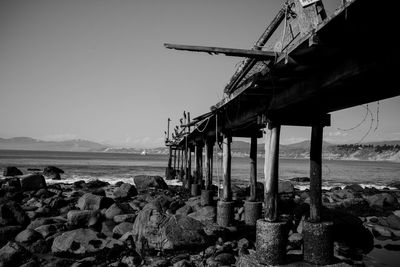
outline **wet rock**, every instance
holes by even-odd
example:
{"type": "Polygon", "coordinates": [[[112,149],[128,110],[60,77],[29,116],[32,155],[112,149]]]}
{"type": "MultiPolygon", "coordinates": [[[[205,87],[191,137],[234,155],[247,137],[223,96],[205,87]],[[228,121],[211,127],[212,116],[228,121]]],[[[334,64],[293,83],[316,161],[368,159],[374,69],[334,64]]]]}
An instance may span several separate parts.
{"type": "Polygon", "coordinates": [[[37,218],[30,223],[27,227],[27,229],[35,229],[41,226],[41,225],[54,224],[60,223],[64,223],[67,221],[63,218],[57,217],[50,217],[46,218],[37,218]]]}
{"type": "Polygon", "coordinates": [[[42,175],[38,174],[27,174],[29,175],[21,176],[20,179],[21,183],[21,187],[23,191],[28,191],[37,190],[42,188],[46,188],[46,183],[45,179],[42,175]]]}
{"type": "Polygon", "coordinates": [[[7,243],[9,240],[13,240],[16,235],[23,229],[21,226],[13,225],[15,226],[6,226],[0,227],[0,247],[7,243]]]}
{"type": "Polygon", "coordinates": [[[106,193],[104,189],[105,188],[96,188],[92,190],[91,193],[95,195],[106,197],[106,193]]]}
{"type": "Polygon", "coordinates": [[[61,169],[57,167],[53,166],[46,166],[43,171],[43,175],[50,179],[57,180],[61,180],[61,178],[60,174],[64,173],[65,172],[61,169]]]}
{"type": "Polygon", "coordinates": [[[55,238],[52,245],[51,249],[53,253],[68,253],[78,255],[84,255],[88,253],[98,252],[106,248],[112,248],[115,246],[121,246],[124,244],[122,242],[115,239],[109,238],[100,238],[98,233],[90,229],[82,229],[82,228],[63,233],[55,238]]]}
{"type": "Polygon", "coordinates": [[[113,230],[116,225],[113,221],[109,220],[105,220],[107,221],[103,221],[101,225],[101,233],[108,237],[113,237],[113,230]]]}
{"type": "Polygon", "coordinates": [[[20,179],[15,177],[10,177],[12,178],[7,178],[0,180],[1,189],[2,189],[9,192],[16,192],[20,190],[21,190],[21,186],[20,179]]]}
{"type": "Polygon", "coordinates": [[[194,267],[195,265],[189,261],[184,259],[182,260],[181,260],[173,264],[173,267],[194,267]]]}
{"type": "Polygon", "coordinates": [[[395,215],[389,215],[387,218],[387,222],[389,227],[393,229],[400,230],[400,217],[399,217],[395,215]]]}
{"type": "Polygon", "coordinates": [[[97,188],[108,186],[109,184],[110,183],[99,180],[93,180],[91,181],[90,181],[84,184],[86,188],[92,189],[97,188]]]}
{"type": "Polygon", "coordinates": [[[215,222],[216,218],[216,208],[212,206],[205,206],[197,211],[188,215],[188,217],[190,217],[205,224],[211,223],[215,222]]]}
{"type": "Polygon", "coordinates": [[[3,175],[4,177],[15,176],[23,175],[22,171],[20,170],[16,167],[12,166],[7,166],[9,167],[5,167],[5,169],[3,171],[3,175]]]}
{"type": "MultiPolygon", "coordinates": [[[[151,203],[149,203],[139,213],[134,223],[132,232],[136,243],[141,243],[145,240],[149,248],[169,250],[176,249],[187,248],[195,246],[199,247],[205,244],[205,239],[201,232],[202,232],[203,224],[187,216],[175,215],[168,215],[164,213],[151,203]]],[[[136,244],[139,248],[141,244],[136,244]]]]}
{"type": "Polygon", "coordinates": [[[107,208],[112,204],[113,200],[109,198],[92,194],[91,193],[87,193],[80,197],[76,206],[82,210],[99,210],[105,208],[107,208]]]}
{"type": "Polygon", "coordinates": [[[135,220],[137,215],[133,213],[129,214],[127,214],[117,215],[113,217],[114,222],[117,223],[125,222],[129,222],[133,223],[135,220]]]}
{"type": "Polygon", "coordinates": [[[113,203],[105,212],[105,217],[110,220],[113,220],[114,217],[118,215],[127,214],[133,213],[134,211],[129,204],[125,203],[113,203]]]}
{"type": "Polygon", "coordinates": [[[182,207],[177,210],[176,210],[175,214],[180,215],[185,215],[185,216],[193,212],[193,210],[191,206],[187,205],[186,205],[182,207]]]}
{"type": "Polygon", "coordinates": [[[343,188],[354,192],[363,192],[364,189],[358,184],[350,184],[352,185],[348,185],[343,188]]]}
{"type": "Polygon", "coordinates": [[[375,237],[379,237],[380,236],[390,238],[392,235],[392,233],[389,228],[384,226],[378,225],[374,225],[372,229],[372,231],[375,237]]]}
{"type": "Polygon", "coordinates": [[[113,228],[113,234],[119,236],[121,236],[128,232],[132,230],[133,226],[133,223],[127,222],[123,222],[117,225],[113,228]]]}
{"type": "Polygon", "coordinates": [[[133,178],[134,182],[135,185],[138,190],[145,190],[149,188],[155,188],[164,189],[168,189],[168,185],[167,185],[162,177],[158,176],[138,175],[133,178]]]}
{"type": "Polygon", "coordinates": [[[288,239],[289,244],[294,248],[297,249],[301,248],[302,242],[303,242],[303,238],[302,234],[298,233],[294,233],[290,235],[288,239]]]}
{"type": "Polygon", "coordinates": [[[301,183],[310,182],[310,178],[308,177],[293,177],[295,178],[291,178],[290,181],[298,183],[301,183]]]}
{"type": "Polygon", "coordinates": [[[278,190],[279,194],[294,194],[294,187],[292,183],[288,181],[281,181],[280,179],[278,186],[278,190]]]}
{"type": "Polygon", "coordinates": [[[378,194],[370,196],[366,196],[364,197],[372,208],[383,209],[389,207],[389,208],[395,206],[393,205],[397,204],[397,200],[391,194],[387,193],[380,193],[382,194],[378,194]]]}
{"type": "Polygon", "coordinates": [[[133,197],[137,195],[137,191],[134,185],[128,183],[124,183],[122,184],[114,190],[113,194],[115,198],[126,198],[133,197]]]}
{"type": "Polygon", "coordinates": [[[34,230],[30,229],[25,229],[25,230],[21,232],[15,237],[15,241],[17,242],[24,243],[32,243],[40,239],[42,239],[42,235],[38,232],[34,230]]]}
{"type": "Polygon", "coordinates": [[[68,225],[70,225],[74,227],[87,227],[95,225],[100,219],[101,215],[99,211],[91,210],[72,210],[67,213],[67,217],[68,225]]]}
{"type": "Polygon", "coordinates": [[[236,262],[236,260],[233,254],[229,253],[222,253],[215,256],[214,260],[218,262],[222,265],[230,266],[236,262]]]}
{"type": "Polygon", "coordinates": [[[73,186],[76,188],[83,188],[86,183],[84,180],[80,180],[75,182],[74,181],[73,186]]]}
{"type": "Polygon", "coordinates": [[[0,205],[0,226],[13,225],[21,225],[25,226],[25,225],[29,224],[30,220],[23,209],[14,201],[9,201],[0,205]]]}
{"type": "Polygon", "coordinates": [[[56,233],[61,227],[62,229],[62,225],[50,224],[46,225],[43,225],[36,228],[34,229],[44,237],[42,238],[46,238],[56,233]]]}
{"type": "Polygon", "coordinates": [[[10,241],[4,246],[0,249],[0,266],[8,267],[18,266],[25,262],[30,258],[30,254],[27,250],[17,243],[15,242],[10,241]]]}
{"type": "Polygon", "coordinates": [[[121,263],[125,264],[126,265],[129,267],[139,266],[142,260],[140,256],[138,255],[134,255],[136,256],[125,256],[121,259],[121,263]]]}
{"type": "Polygon", "coordinates": [[[383,247],[387,250],[392,251],[400,251],[400,245],[398,244],[387,244],[383,247]]]}

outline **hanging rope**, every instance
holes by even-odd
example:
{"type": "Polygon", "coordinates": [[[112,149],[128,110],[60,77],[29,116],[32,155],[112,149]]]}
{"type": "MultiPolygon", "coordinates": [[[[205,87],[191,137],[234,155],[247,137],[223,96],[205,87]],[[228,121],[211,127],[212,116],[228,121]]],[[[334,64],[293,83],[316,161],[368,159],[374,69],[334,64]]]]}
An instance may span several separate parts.
{"type": "Polygon", "coordinates": [[[210,118],[212,117],[210,116],[206,119],[202,120],[199,124],[199,125],[203,123],[203,122],[207,120],[207,122],[203,129],[201,131],[198,127],[194,129],[198,130],[197,131],[201,133],[205,131],[204,130],[207,128],[210,118]]]}
{"type": "Polygon", "coordinates": [[[338,130],[343,131],[350,131],[355,129],[361,126],[366,120],[370,111],[369,112],[368,103],[366,106],[362,106],[365,110],[366,108],[366,112],[362,120],[356,125],[352,127],[347,129],[337,128],[338,130]]]}
{"type": "Polygon", "coordinates": [[[376,115],[376,126],[374,130],[374,132],[378,129],[379,125],[379,115],[380,107],[380,103],[378,100],[377,104],[376,115]]]}

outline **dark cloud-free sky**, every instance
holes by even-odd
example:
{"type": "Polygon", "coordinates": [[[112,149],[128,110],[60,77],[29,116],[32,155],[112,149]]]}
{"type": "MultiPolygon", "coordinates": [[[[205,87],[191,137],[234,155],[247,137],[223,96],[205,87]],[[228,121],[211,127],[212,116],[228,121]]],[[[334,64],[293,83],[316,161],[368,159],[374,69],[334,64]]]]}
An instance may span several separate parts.
{"type": "MultiPolygon", "coordinates": [[[[176,123],[184,110],[190,111],[193,117],[209,111],[210,107],[221,99],[224,86],[232,75],[240,59],[228,57],[168,50],[163,47],[164,42],[244,48],[250,48],[273,18],[284,1],[246,0],[112,0],[0,0],[0,137],[27,136],[41,139],[56,140],[79,138],[121,145],[146,147],[162,145],[168,116],[176,123]]],[[[332,126],[325,129],[325,140],[336,142],[358,141],[369,128],[369,120],[355,130],[343,131],[338,129],[351,128],[362,120],[365,110],[362,106],[332,114],[332,126]]],[[[379,127],[365,140],[400,139],[400,125],[397,118],[400,113],[399,97],[379,102],[379,127]]],[[[286,143],[304,140],[309,137],[309,128],[285,127],[282,132],[282,142],[286,143]]],[[[375,117],[377,104],[373,103],[369,105],[375,117]]]]}

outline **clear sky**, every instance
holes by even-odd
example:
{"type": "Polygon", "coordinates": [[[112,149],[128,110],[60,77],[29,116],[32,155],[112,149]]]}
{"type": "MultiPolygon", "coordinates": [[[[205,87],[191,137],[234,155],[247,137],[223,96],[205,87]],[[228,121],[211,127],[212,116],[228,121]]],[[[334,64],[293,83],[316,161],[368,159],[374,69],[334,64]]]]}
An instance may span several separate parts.
{"type": "MultiPolygon", "coordinates": [[[[116,145],[143,147],[162,146],[168,117],[171,117],[173,125],[177,123],[184,110],[191,112],[192,117],[208,112],[210,107],[221,99],[223,89],[241,59],[197,53],[168,50],[163,47],[164,42],[243,48],[250,48],[277,12],[283,1],[247,0],[112,0],[0,0],[0,137],[26,136],[48,140],[59,140],[81,138],[116,145]]],[[[347,131],[337,130],[354,127],[364,118],[365,108],[358,107],[332,114],[332,127],[326,127],[324,140],[334,142],[358,142],[370,126],[370,118],[355,130],[347,131]]],[[[371,133],[365,140],[400,139],[400,97],[380,102],[378,129],[373,125],[371,133]]],[[[282,143],[288,143],[308,139],[310,134],[308,128],[285,127],[282,132],[282,143]]],[[[376,123],[377,103],[371,103],[370,107],[376,123]]]]}

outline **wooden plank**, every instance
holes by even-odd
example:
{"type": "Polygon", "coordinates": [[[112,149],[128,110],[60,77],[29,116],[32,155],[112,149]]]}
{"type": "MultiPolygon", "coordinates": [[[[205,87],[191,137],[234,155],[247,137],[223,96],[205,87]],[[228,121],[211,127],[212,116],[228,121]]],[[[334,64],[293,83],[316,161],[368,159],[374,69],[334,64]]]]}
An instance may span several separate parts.
{"type": "Polygon", "coordinates": [[[265,163],[264,167],[265,177],[265,220],[272,222],[278,221],[277,201],[278,203],[278,185],[279,163],[279,146],[280,128],[281,128],[279,124],[269,124],[267,131],[265,142],[265,163]]]}
{"type": "MultiPolygon", "coordinates": [[[[261,36],[257,42],[255,46],[255,49],[261,50],[262,46],[264,46],[283,20],[285,16],[285,7],[284,7],[279,10],[279,11],[273,20],[261,36]]],[[[256,63],[256,60],[249,59],[244,62],[244,64],[242,68],[238,73],[233,76],[227,86],[225,87],[224,92],[230,94],[231,94],[237,85],[253,67],[256,63]]]]}
{"type": "Polygon", "coordinates": [[[250,152],[250,194],[249,201],[256,201],[257,176],[257,138],[255,135],[251,137],[250,152]]]}
{"type": "Polygon", "coordinates": [[[310,158],[310,222],[321,222],[322,197],[322,153],[323,131],[323,126],[318,124],[312,127],[311,139],[310,158]]]}
{"type": "Polygon", "coordinates": [[[217,47],[201,46],[187,45],[173,44],[165,43],[164,46],[169,49],[181,50],[185,51],[198,52],[205,52],[211,54],[223,54],[227,56],[240,57],[245,57],[260,60],[270,60],[275,58],[280,55],[272,51],[250,50],[246,49],[228,48],[217,47]]]}
{"type": "Polygon", "coordinates": [[[223,193],[222,200],[226,202],[228,202],[232,200],[231,182],[231,146],[232,138],[230,134],[225,132],[223,140],[223,193]]]}
{"type": "Polygon", "coordinates": [[[196,179],[195,183],[202,184],[203,174],[203,164],[202,160],[203,154],[203,144],[199,142],[197,142],[195,148],[195,152],[196,170],[196,179]]]}

